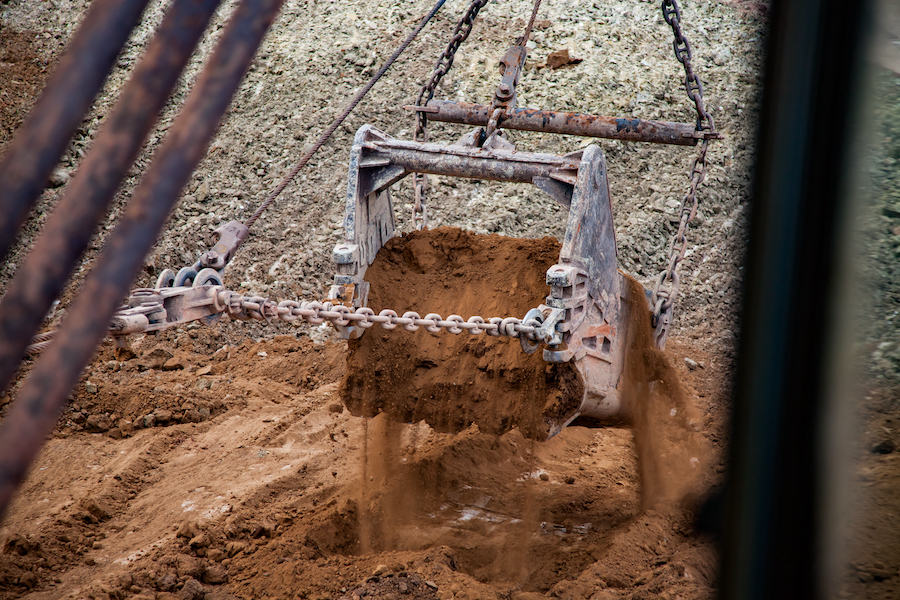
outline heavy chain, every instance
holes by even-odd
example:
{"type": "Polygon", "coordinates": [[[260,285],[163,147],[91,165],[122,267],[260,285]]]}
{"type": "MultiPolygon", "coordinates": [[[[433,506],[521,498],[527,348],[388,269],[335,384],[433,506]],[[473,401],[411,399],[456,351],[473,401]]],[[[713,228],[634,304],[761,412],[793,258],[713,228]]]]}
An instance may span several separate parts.
{"type": "Polygon", "coordinates": [[[662,11],[665,20],[673,30],[674,37],[673,46],[676,59],[683,65],[685,73],[684,84],[688,98],[693,102],[697,113],[695,137],[701,139],[699,152],[693,163],[689,177],[690,185],[681,205],[678,229],[672,239],[668,251],[667,266],[657,277],[652,293],[653,315],[653,325],[655,326],[661,314],[672,306],[679,289],[678,267],[686,252],[688,243],[686,233],[689,225],[696,215],[698,206],[697,191],[707,174],[707,155],[710,139],[717,137],[714,121],[705,106],[702,83],[693,71],[690,45],[681,28],[681,14],[676,0],[662,0],[662,11]]]}
{"type": "MultiPolygon", "coordinates": [[[[451,68],[457,51],[462,43],[470,34],[476,17],[479,11],[487,4],[489,0],[473,0],[456,26],[447,47],[439,58],[433,71],[426,85],[421,89],[416,101],[416,106],[424,107],[434,96],[436,88],[442,78],[451,68]]],[[[427,207],[425,203],[425,175],[416,172],[413,176],[415,191],[415,202],[412,215],[416,230],[422,230],[427,224],[427,207]]],[[[416,111],[415,141],[422,142],[427,142],[427,114],[423,111],[416,111]]]]}
{"type": "Polygon", "coordinates": [[[520,337],[537,340],[535,333],[541,326],[537,320],[524,321],[514,317],[484,319],[479,316],[473,316],[466,320],[457,315],[450,315],[446,319],[435,313],[429,313],[423,318],[417,312],[409,311],[400,316],[395,311],[386,309],[377,314],[369,307],[362,307],[354,310],[344,305],[318,302],[304,302],[285,300],[277,303],[260,297],[244,297],[234,292],[222,291],[219,295],[220,302],[227,307],[225,311],[235,318],[250,318],[256,320],[271,320],[276,318],[286,322],[292,322],[303,319],[312,324],[320,324],[328,321],[337,328],[351,325],[366,329],[378,324],[384,329],[391,330],[401,325],[406,331],[415,332],[422,326],[427,331],[435,333],[445,330],[456,335],[466,331],[472,335],[486,333],[491,336],[520,337]]]}

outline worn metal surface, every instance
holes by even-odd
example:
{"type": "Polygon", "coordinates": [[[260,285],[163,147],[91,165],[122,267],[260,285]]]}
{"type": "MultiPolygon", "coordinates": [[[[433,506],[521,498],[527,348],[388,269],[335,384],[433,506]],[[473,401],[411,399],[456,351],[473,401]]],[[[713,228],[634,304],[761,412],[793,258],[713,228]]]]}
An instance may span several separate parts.
{"type": "MultiPolygon", "coordinates": [[[[506,129],[564,134],[639,142],[681,145],[696,145],[697,140],[694,136],[694,125],[682,123],[625,118],[606,117],[575,113],[524,108],[514,108],[500,119],[500,125],[506,129]]],[[[437,121],[456,123],[478,126],[487,126],[490,117],[491,106],[435,99],[428,102],[428,118],[437,121]]]]}
{"type": "Polygon", "coordinates": [[[30,113],[7,148],[0,165],[0,259],[5,257],[34,202],[43,190],[52,171],[103,83],[118,54],[138,20],[148,0],[95,0],[30,113]]]}
{"type": "Polygon", "coordinates": [[[200,257],[199,262],[202,267],[215,269],[221,271],[232,259],[240,246],[249,234],[249,228],[241,222],[231,221],[213,231],[216,238],[214,246],[200,257]]]}
{"type": "Polygon", "coordinates": [[[38,362],[10,408],[9,413],[0,426],[0,517],[9,503],[15,490],[54,424],[74,384],[107,330],[120,300],[137,273],[145,256],[197,163],[201,159],[216,128],[267,30],[284,0],[242,0],[219,39],[216,49],[150,166],[118,226],[109,238],[105,248],[68,313],[68,317],[53,342],[38,362]]]}
{"type": "Polygon", "coordinates": [[[500,61],[499,65],[501,76],[501,80],[496,89],[489,112],[489,116],[485,133],[485,144],[489,145],[495,133],[505,117],[516,107],[516,89],[521,71],[525,63],[527,51],[524,45],[514,45],[506,51],[500,61]]]}
{"type": "Polygon", "coordinates": [[[71,182],[43,228],[41,235],[10,283],[0,303],[0,389],[4,389],[15,373],[26,347],[39,327],[51,304],[58,296],[90,240],[125,174],[140,150],[141,146],[207,25],[220,0],[176,0],[170,8],[111,113],[105,118],[101,129],[79,169],[78,174],[71,182]]]}

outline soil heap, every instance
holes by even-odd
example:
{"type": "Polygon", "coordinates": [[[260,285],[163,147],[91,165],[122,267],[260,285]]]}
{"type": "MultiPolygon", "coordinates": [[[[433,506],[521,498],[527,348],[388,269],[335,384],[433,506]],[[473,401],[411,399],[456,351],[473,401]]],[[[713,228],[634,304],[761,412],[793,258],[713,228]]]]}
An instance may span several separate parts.
{"type": "MultiPolygon", "coordinates": [[[[581,402],[582,390],[575,382],[571,364],[547,364],[540,353],[525,354],[516,339],[478,335],[392,331],[373,326],[363,337],[350,343],[347,374],[341,389],[342,398],[353,415],[372,416],[385,412],[396,421],[415,422],[423,420],[439,432],[459,432],[474,423],[485,433],[502,434],[517,426],[526,437],[542,440],[548,436],[545,415],[573,414],[581,402]]],[[[366,275],[370,283],[369,306],[377,312],[389,308],[397,312],[416,311],[423,317],[427,314],[494,317],[522,316],[530,309],[542,304],[549,291],[544,279],[546,270],[558,261],[560,246],[556,238],[518,239],[495,235],[478,235],[448,226],[394,237],[381,249],[366,275]]]]}

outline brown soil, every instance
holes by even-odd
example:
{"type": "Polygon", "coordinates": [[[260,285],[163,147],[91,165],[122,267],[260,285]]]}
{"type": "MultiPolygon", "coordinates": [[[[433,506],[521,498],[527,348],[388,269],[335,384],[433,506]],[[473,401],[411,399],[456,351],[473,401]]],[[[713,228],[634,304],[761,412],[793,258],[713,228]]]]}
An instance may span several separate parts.
{"type": "MultiPolygon", "coordinates": [[[[570,364],[549,365],[539,353],[525,355],[517,339],[465,334],[430,333],[422,329],[414,333],[390,331],[375,327],[350,345],[348,376],[341,390],[345,403],[354,415],[373,416],[383,411],[399,422],[425,421],[439,432],[459,432],[475,422],[483,433],[502,434],[517,426],[526,437],[542,440],[547,437],[547,426],[543,417],[545,409],[571,414],[580,406],[581,394],[577,386],[566,386],[564,397],[559,397],[560,380],[572,380],[570,364]]],[[[453,311],[463,317],[523,317],[528,310],[541,304],[549,291],[544,280],[546,271],[558,261],[560,244],[554,237],[531,240],[468,233],[457,228],[444,227],[395,237],[387,243],[365,275],[371,286],[369,306],[377,312],[388,307],[398,312],[438,313],[445,318],[453,311]]]]}
{"type": "Polygon", "coordinates": [[[13,133],[23,121],[43,85],[47,72],[47,64],[33,44],[38,33],[30,31],[17,31],[0,23],[0,38],[4,38],[0,50],[0,148],[12,139],[13,133]]]}
{"type": "MultiPolygon", "coordinates": [[[[135,358],[120,360],[105,346],[91,365],[0,529],[0,597],[7,598],[404,598],[711,598],[716,562],[712,546],[692,529],[697,496],[668,492],[649,510],[641,507],[641,469],[632,429],[570,427],[548,442],[532,442],[528,416],[546,397],[534,391],[532,406],[506,406],[507,425],[486,411],[454,421],[410,424],[351,416],[338,401],[347,348],[316,328],[273,323],[220,323],[134,339],[135,358]]],[[[366,80],[430,4],[348,0],[338,3],[288,3],[254,63],[202,165],[198,168],[136,285],[150,284],[162,269],[192,264],[217,225],[253,210],[357,87],[366,80]]],[[[684,13],[702,76],[726,139],[716,146],[685,263],[679,309],[667,353],[713,452],[696,480],[701,491],[721,476],[735,314],[741,296],[738,257],[743,254],[764,20],[734,4],[701,0],[684,13]],[[684,357],[702,365],[689,370],[684,357]]],[[[668,31],[654,4],[605,1],[578,8],[569,2],[545,3],[519,90],[522,106],[691,121],[668,31]],[[557,70],[542,67],[548,55],[566,48],[577,63],[557,70]]],[[[400,107],[412,101],[459,17],[456,9],[442,12],[259,223],[225,274],[228,287],[278,298],[320,299],[331,277],[330,250],[339,237],[350,140],[358,127],[368,122],[399,138],[410,138],[409,117],[400,107]]],[[[621,266],[646,284],[661,268],[694,150],[601,141],[608,159],[621,266]]],[[[563,235],[566,212],[533,186],[432,177],[429,190],[430,223],[520,238],[563,235]]],[[[2,63],[43,66],[55,60],[90,3],[85,0],[11,1],[0,6],[2,63]],[[7,57],[35,51],[37,63],[7,57]]],[[[484,103],[496,85],[496,61],[524,24],[532,3],[513,0],[506,11],[486,7],[437,95],[484,103]]],[[[154,0],[58,166],[73,175],[168,3],[154,0]]],[[[519,316],[545,296],[544,270],[556,260],[555,242],[496,239],[537,249],[528,262],[518,253],[509,262],[528,293],[509,293],[510,283],[480,287],[497,291],[472,308],[474,314],[519,316]]],[[[176,113],[234,2],[225,2],[102,226],[73,281],[79,283],[176,113]]],[[[0,268],[0,286],[10,279],[62,188],[44,192],[16,248],[0,268]]],[[[520,149],[563,154],[583,147],[587,139],[515,133],[520,149]]],[[[516,342],[444,333],[441,344],[492,342],[487,361],[523,359],[516,342]]],[[[465,314],[452,285],[422,298],[421,311],[465,314]]],[[[33,100],[44,74],[31,69],[23,78],[0,77],[3,103],[26,80],[33,100]]],[[[395,186],[398,226],[411,229],[409,186],[395,186]]],[[[460,128],[432,122],[428,133],[435,142],[458,139],[460,128]]],[[[399,344],[435,339],[421,331],[393,333],[399,344]]],[[[1,137],[20,123],[25,107],[4,115],[1,137]]],[[[419,308],[411,293],[393,309],[419,308]]],[[[68,294],[51,320],[54,326],[64,315],[68,294]]],[[[535,369],[535,384],[552,389],[535,369]]]]}
{"type": "MultiPolygon", "coordinates": [[[[715,574],[715,552],[691,527],[698,497],[717,476],[706,460],[694,466],[685,423],[666,412],[676,391],[680,405],[694,403],[705,412],[704,427],[720,422],[723,389],[696,371],[673,369],[661,353],[638,351],[631,379],[661,377],[643,414],[653,446],[637,446],[631,429],[570,427],[546,443],[526,439],[518,426],[500,435],[469,425],[457,433],[440,433],[423,421],[401,424],[382,414],[374,418],[352,417],[339,402],[338,381],[354,378],[359,351],[347,353],[347,344],[280,336],[271,341],[224,345],[225,323],[136,338],[131,360],[116,361],[111,346],[102,348],[0,531],[6,544],[0,557],[0,597],[147,598],[320,598],[399,597],[426,598],[614,598],[622,595],[712,597],[715,574]],[[672,487],[662,473],[688,475],[694,487],[672,487]],[[653,502],[642,501],[642,489],[652,489],[653,502]],[[676,371],[690,382],[681,392],[676,371]]],[[[518,240],[445,229],[398,238],[380,257],[409,256],[417,241],[428,249],[414,256],[448,257],[468,249],[484,276],[512,271],[500,257],[518,252],[530,260],[517,262],[523,297],[540,300],[540,280],[558,252],[554,240],[518,240]]],[[[414,354],[441,347],[436,340],[478,339],[399,331],[392,338],[414,354]]],[[[518,395],[507,389],[505,395],[483,399],[486,423],[500,417],[518,395]]],[[[526,356],[517,345],[493,344],[482,355],[495,363],[506,351],[520,360],[526,356]]],[[[456,281],[435,264],[428,269],[442,285],[456,281]]],[[[426,274],[408,271],[411,294],[426,274]]],[[[692,357],[712,367],[712,358],[691,349],[692,357]]],[[[496,297],[481,306],[500,307],[496,297]]],[[[646,326],[637,337],[649,342],[646,326]]],[[[516,289],[501,279],[501,290],[516,289]]]]}

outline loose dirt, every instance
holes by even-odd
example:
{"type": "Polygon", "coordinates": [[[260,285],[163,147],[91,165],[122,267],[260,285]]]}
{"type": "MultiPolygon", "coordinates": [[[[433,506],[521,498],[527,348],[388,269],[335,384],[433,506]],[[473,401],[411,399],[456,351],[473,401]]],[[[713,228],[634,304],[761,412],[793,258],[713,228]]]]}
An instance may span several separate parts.
{"type": "MultiPolygon", "coordinates": [[[[513,342],[445,334],[433,345],[463,344],[456,380],[473,393],[491,368],[507,394],[519,384],[525,400],[500,414],[466,408],[456,420],[438,414],[402,415],[409,423],[353,416],[340,402],[348,347],[320,327],[221,322],[133,339],[134,357],[123,360],[105,345],[94,359],[0,529],[0,598],[394,598],[696,598],[712,597],[717,563],[712,545],[692,527],[701,494],[721,477],[728,414],[727,399],[744,247],[765,15],[758,2],[697,1],[683,6],[683,19],[713,112],[726,138],[711,149],[711,164],[682,270],[682,291],[667,354],[683,386],[685,403],[697,410],[696,432],[712,448],[695,481],[697,493],[666,492],[645,508],[640,490],[648,485],[632,429],[571,427],[547,442],[534,442],[533,414],[552,386],[535,365],[533,392],[500,372],[524,357],[513,342]],[[487,361],[490,369],[471,371],[463,361],[487,361]]],[[[200,167],[192,178],[136,285],[151,285],[161,270],[193,263],[218,224],[248,215],[432,2],[350,1],[325,3],[288,0],[200,167]]],[[[656,4],[606,0],[592,3],[543,2],[518,94],[521,106],[692,122],[670,36],[656,4]],[[565,51],[570,60],[555,69],[548,59],[565,51]]],[[[321,299],[331,278],[330,249],[340,237],[350,140],[358,127],[367,122],[398,138],[410,138],[410,117],[400,107],[413,101],[466,4],[452,0],[258,224],[224,277],[229,288],[278,298],[321,299]]],[[[430,224],[507,237],[510,268],[492,296],[472,305],[471,314],[519,316],[547,294],[543,271],[556,260],[555,241],[565,230],[565,212],[534,187],[435,178],[429,187],[430,224]]],[[[661,268],[695,150],[600,141],[608,160],[621,268],[646,285],[661,268]]],[[[0,2],[0,68],[21,69],[23,80],[0,76],[0,99],[22,98],[11,112],[1,112],[0,136],[13,131],[89,5],[87,0],[0,2]]],[[[485,103],[497,82],[497,59],[523,28],[532,3],[513,0],[486,6],[437,95],[485,103]]],[[[224,3],[139,158],[48,326],[55,326],[171,123],[235,2],[224,3]]],[[[72,178],[168,4],[153,0],[58,166],[72,178]]],[[[435,276],[441,285],[397,301],[391,308],[465,314],[457,281],[477,276],[472,272],[435,276]]],[[[8,282],[66,184],[43,193],[15,249],[0,268],[0,285],[8,282]]],[[[564,154],[592,142],[581,138],[515,133],[519,149],[564,154]]],[[[399,229],[411,229],[409,185],[394,189],[399,229]]],[[[408,344],[411,356],[431,333],[394,332],[393,344],[408,344]]],[[[456,126],[430,124],[432,141],[452,141],[464,132],[456,126]]],[[[458,247],[467,234],[441,242],[475,266],[479,256],[458,247]]],[[[386,282],[386,292],[403,295],[407,280],[386,282]]],[[[436,273],[445,256],[426,248],[436,273]]],[[[401,356],[390,368],[407,369],[416,363],[401,356]]],[[[378,385],[387,390],[391,375],[385,370],[378,385]]],[[[415,365],[425,379],[436,367],[415,365]]],[[[423,275],[409,267],[409,282],[423,275]]]]}
{"type": "MultiPolygon", "coordinates": [[[[574,385],[560,386],[560,380],[573,381],[571,365],[548,365],[539,353],[525,355],[517,339],[478,335],[420,332],[404,334],[375,327],[357,341],[350,341],[347,378],[340,392],[352,414],[370,416],[383,412],[402,422],[424,421],[440,432],[458,432],[475,422],[483,433],[502,434],[517,426],[527,438],[546,439],[548,426],[543,418],[545,409],[572,415],[581,404],[581,389],[574,385]]],[[[401,315],[408,311],[439,314],[445,318],[454,312],[466,319],[473,315],[488,317],[524,316],[527,311],[543,303],[549,289],[545,283],[545,271],[558,262],[560,245],[554,237],[531,240],[471,234],[456,228],[446,227],[394,237],[379,253],[365,276],[371,284],[369,306],[377,312],[388,307],[401,315]]]]}

